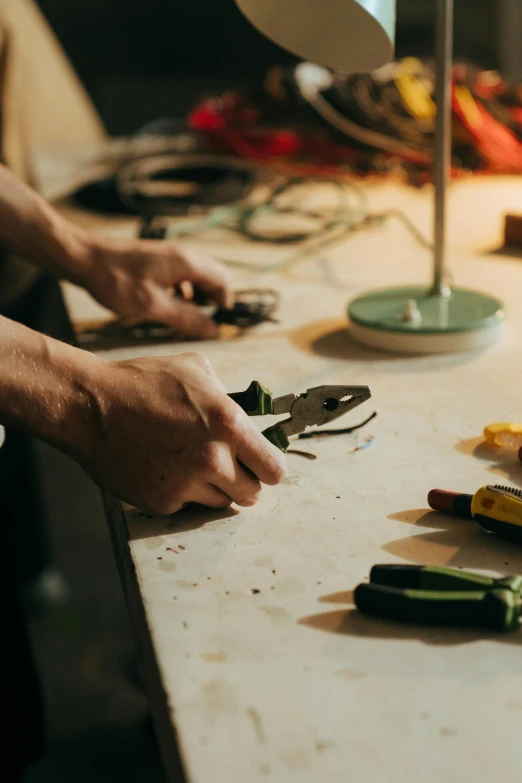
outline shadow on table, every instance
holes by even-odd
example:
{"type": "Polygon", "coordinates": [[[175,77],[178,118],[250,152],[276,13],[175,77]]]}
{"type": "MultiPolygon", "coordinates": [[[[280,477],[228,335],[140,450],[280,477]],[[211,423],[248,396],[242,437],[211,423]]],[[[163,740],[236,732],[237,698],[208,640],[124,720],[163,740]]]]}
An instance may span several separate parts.
{"type": "Polygon", "coordinates": [[[192,504],[186,508],[170,516],[154,516],[135,509],[128,510],[125,514],[130,542],[134,541],[176,533],[182,533],[201,528],[207,525],[225,520],[229,520],[240,513],[236,508],[221,510],[210,509],[196,504],[192,504]]]}
{"type": "MultiPolygon", "coordinates": [[[[335,634],[360,637],[382,639],[409,640],[418,640],[428,645],[453,646],[472,643],[481,640],[495,641],[501,643],[522,645],[522,630],[509,633],[494,633],[478,629],[451,628],[434,626],[411,625],[394,621],[371,617],[363,614],[354,608],[346,608],[304,617],[299,620],[299,624],[324,632],[335,634]]],[[[331,596],[332,602],[337,602],[335,596],[331,596]]],[[[326,597],[320,600],[326,601],[326,597]]]]}
{"type": "Polygon", "coordinates": [[[336,358],[367,362],[387,359],[387,360],[412,358],[411,354],[389,354],[363,347],[354,342],[351,336],[347,321],[337,318],[318,321],[307,324],[294,330],[290,334],[290,339],[296,347],[308,353],[312,353],[327,358],[336,358]]]}
{"type": "Polygon", "coordinates": [[[349,590],[345,591],[342,591],[335,593],[322,596],[318,599],[320,603],[332,603],[349,604],[353,605],[353,590],[349,590]]]}
{"type": "MultiPolygon", "coordinates": [[[[510,574],[522,572],[522,548],[485,532],[472,521],[446,515],[424,509],[409,509],[389,515],[390,519],[410,525],[431,529],[425,533],[405,537],[385,544],[382,549],[386,552],[407,561],[422,564],[495,571],[510,574]]],[[[358,612],[353,606],[353,591],[349,590],[321,596],[318,602],[332,604],[344,604],[350,607],[312,615],[301,618],[298,623],[324,632],[342,635],[401,640],[414,639],[429,645],[456,646],[486,639],[508,644],[522,644],[522,631],[504,634],[476,629],[415,625],[371,617],[358,612]]]]}
{"type": "Polygon", "coordinates": [[[289,335],[291,342],[299,349],[305,352],[332,359],[341,359],[364,362],[380,362],[379,367],[384,371],[392,372],[408,370],[415,372],[439,371],[445,368],[473,361],[478,356],[479,352],[464,354],[447,354],[433,355],[402,353],[388,353],[365,347],[359,345],[353,340],[346,320],[337,318],[313,322],[292,331],[289,335]]]}
{"type": "MultiPolygon", "coordinates": [[[[522,464],[518,458],[515,451],[490,445],[484,441],[483,436],[459,440],[455,446],[456,450],[463,454],[472,456],[482,461],[491,463],[485,470],[496,475],[503,479],[508,479],[518,486],[522,488],[522,464]]],[[[468,491],[464,489],[461,491],[468,491]]]]}
{"type": "Polygon", "coordinates": [[[510,261],[508,260],[517,261],[522,260],[522,247],[511,245],[504,245],[502,246],[488,251],[483,255],[492,256],[501,256],[505,260],[510,261]]]}
{"type": "Polygon", "coordinates": [[[507,541],[485,531],[474,521],[422,509],[410,509],[389,515],[389,519],[424,528],[429,528],[429,531],[397,539],[387,543],[381,548],[386,552],[409,562],[425,565],[433,565],[494,571],[504,574],[522,573],[522,548],[518,544],[507,541]]]}

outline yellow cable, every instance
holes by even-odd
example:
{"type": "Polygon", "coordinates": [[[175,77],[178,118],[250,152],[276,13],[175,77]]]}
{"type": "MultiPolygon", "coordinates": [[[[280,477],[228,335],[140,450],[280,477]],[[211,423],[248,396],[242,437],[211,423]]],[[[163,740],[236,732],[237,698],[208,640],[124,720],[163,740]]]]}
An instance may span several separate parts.
{"type": "Polygon", "coordinates": [[[421,120],[425,120],[434,119],[436,112],[436,105],[431,96],[427,88],[419,76],[422,66],[421,62],[415,58],[405,58],[399,63],[397,76],[395,78],[395,84],[408,112],[416,119],[421,120]]]}
{"type": "Polygon", "coordinates": [[[470,126],[476,127],[482,124],[482,118],[476,102],[468,88],[462,85],[455,85],[454,90],[454,95],[462,109],[470,126]]]}

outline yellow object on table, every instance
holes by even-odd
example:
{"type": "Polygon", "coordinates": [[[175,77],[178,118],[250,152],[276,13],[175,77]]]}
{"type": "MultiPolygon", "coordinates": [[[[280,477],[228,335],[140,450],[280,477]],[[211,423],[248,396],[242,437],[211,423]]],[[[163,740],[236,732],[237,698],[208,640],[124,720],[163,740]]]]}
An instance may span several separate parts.
{"type": "Polygon", "coordinates": [[[419,120],[433,120],[436,114],[436,105],[427,86],[420,77],[424,66],[418,58],[404,58],[398,65],[398,71],[395,81],[396,86],[407,109],[411,116],[419,120]]]}
{"type": "Polygon", "coordinates": [[[484,437],[486,442],[491,445],[517,449],[522,448],[522,424],[513,422],[499,422],[488,425],[484,430],[484,437]]]}

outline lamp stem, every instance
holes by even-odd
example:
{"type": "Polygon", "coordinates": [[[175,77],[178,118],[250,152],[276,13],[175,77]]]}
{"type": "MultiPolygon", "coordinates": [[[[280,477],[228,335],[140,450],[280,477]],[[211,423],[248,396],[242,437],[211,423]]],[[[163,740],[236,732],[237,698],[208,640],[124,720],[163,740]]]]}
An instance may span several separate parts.
{"type": "Polygon", "coordinates": [[[454,4],[453,0],[437,0],[436,15],[436,102],[437,109],[436,120],[434,175],[435,199],[434,222],[434,246],[432,295],[447,296],[450,291],[445,281],[446,275],[446,196],[450,178],[451,160],[451,102],[454,4]]]}

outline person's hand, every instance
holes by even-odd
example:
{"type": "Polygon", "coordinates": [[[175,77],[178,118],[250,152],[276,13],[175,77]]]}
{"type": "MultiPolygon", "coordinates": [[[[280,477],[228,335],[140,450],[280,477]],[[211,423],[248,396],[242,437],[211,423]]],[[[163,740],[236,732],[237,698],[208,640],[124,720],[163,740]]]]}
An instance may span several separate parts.
{"type": "Polygon", "coordinates": [[[226,508],[233,502],[241,506],[251,506],[257,501],[262,483],[276,485],[284,476],[284,457],[257,429],[240,407],[230,399],[208,361],[199,354],[188,353],[175,356],[105,363],[98,360],[94,372],[91,366],[88,383],[89,395],[88,414],[84,431],[89,437],[72,436],[69,450],[99,485],[121,500],[147,511],[159,514],[171,514],[192,501],[214,508],[226,508]]]}
{"type": "Polygon", "coordinates": [[[0,244],[56,275],[84,287],[102,304],[119,315],[139,321],[156,321],[172,326],[181,334],[195,338],[217,337],[218,329],[213,320],[189,301],[195,293],[224,307],[233,307],[233,297],[221,266],[207,256],[183,249],[170,242],[155,240],[136,240],[122,241],[94,236],[66,219],[34,191],[22,183],[0,163],[0,244]],[[185,300],[173,297],[174,292],[180,293],[185,300]]]}
{"type": "Polygon", "coordinates": [[[167,241],[149,240],[122,241],[91,239],[89,243],[88,258],[80,273],[80,282],[101,304],[120,315],[131,319],[164,323],[174,328],[182,335],[193,338],[209,339],[217,336],[218,328],[211,318],[189,300],[196,294],[223,307],[233,307],[233,295],[220,264],[208,257],[190,250],[183,250],[175,244],[167,241]],[[174,298],[174,291],[179,297],[174,298]]]}
{"type": "Polygon", "coordinates": [[[277,484],[284,477],[284,456],[258,430],[244,412],[228,395],[206,359],[196,353],[109,363],[92,354],[33,331],[0,315],[0,423],[42,439],[76,459],[100,486],[119,499],[153,513],[169,514],[192,502],[223,509],[233,502],[243,506],[253,505],[258,498],[262,484],[277,484]]]}

